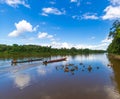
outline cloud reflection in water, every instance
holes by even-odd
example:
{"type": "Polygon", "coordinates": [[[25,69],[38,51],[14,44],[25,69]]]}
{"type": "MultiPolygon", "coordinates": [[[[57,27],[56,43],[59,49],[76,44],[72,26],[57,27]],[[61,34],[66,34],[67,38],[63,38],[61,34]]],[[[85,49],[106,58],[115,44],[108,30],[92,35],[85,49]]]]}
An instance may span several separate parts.
{"type": "Polygon", "coordinates": [[[113,87],[104,87],[104,89],[107,94],[109,98],[110,99],[120,99],[120,95],[118,91],[113,87]]]}
{"type": "Polygon", "coordinates": [[[30,77],[28,74],[17,74],[16,76],[15,74],[14,80],[16,87],[21,88],[19,89],[23,89],[29,85],[30,83],[31,78],[30,77]]]}

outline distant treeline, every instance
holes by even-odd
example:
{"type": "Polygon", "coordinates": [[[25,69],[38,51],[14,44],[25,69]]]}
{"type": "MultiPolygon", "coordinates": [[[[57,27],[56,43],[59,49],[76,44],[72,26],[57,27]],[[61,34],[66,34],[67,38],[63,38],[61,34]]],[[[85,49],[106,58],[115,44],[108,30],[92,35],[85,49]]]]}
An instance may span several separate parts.
{"type": "Polygon", "coordinates": [[[82,49],[77,49],[73,47],[71,49],[61,48],[62,49],[53,48],[50,46],[46,46],[30,45],[17,45],[19,44],[8,45],[0,44],[0,56],[43,56],[58,55],[68,55],[83,54],[98,53],[103,53],[106,51],[102,50],[98,50],[82,49]]]}

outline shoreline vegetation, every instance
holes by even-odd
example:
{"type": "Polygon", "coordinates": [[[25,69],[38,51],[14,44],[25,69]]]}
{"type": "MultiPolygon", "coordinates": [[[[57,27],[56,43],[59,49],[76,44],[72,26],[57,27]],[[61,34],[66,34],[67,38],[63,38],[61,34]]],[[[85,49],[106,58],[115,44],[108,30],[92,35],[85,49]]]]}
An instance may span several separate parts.
{"type": "Polygon", "coordinates": [[[112,39],[112,41],[110,45],[109,45],[107,49],[108,53],[112,55],[113,58],[119,58],[120,54],[120,20],[116,20],[113,24],[111,28],[110,29],[109,36],[108,34],[108,39],[112,39]]]}
{"type": "Polygon", "coordinates": [[[9,58],[24,57],[43,57],[48,56],[63,55],[72,55],[83,54],[87,54],[100,53],[104,53],[107,51],[103,50],[96,50],[86,49],[88,48],[84,49],[77,49],[73,47],[71,49],[61,48],[62,49],[53,48],[50,46],[46,46],[30,45],[20,45],[16,44],[10,45],[0,44],[0,58],[9,58]]]}
{"type": "Polygon", "coordinates": [[[116,20],[115,22],[114,20],[112,27],[111,26],[110,31],[108,37],[109,39],[112,38],[112,42],[111,43],[108,47],[107,49],[108,55],[109,57],[115,59],[119,59],[120,61],[120,20],[116,20]]]}

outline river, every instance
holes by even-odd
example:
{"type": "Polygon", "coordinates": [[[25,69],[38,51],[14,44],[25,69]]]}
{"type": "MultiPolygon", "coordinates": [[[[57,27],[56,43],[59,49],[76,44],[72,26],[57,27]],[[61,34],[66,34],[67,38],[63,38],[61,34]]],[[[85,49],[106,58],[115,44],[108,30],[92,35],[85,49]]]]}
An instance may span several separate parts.
{"type": "MultiPolygon", "coordinates": [[[[59,62],[51,63],[45,65],[40,61],[25,63],[20,63],[15,65],[11,65],[11,60],[13,59],[0,59],[0,99],[120,99],[120,61],[118,60],[112,59],[107,56],[107,54],[93,54],[89,55],[84,55],[66,56],[68,60],[59,62]],[[108,64],[112,64],[112,66],[108,66],[108,64]]],[[[47,60],[58,59],[62,57],[63,56],[55,56],[51,57],[47,57],[43,60],[47,60]]]]}

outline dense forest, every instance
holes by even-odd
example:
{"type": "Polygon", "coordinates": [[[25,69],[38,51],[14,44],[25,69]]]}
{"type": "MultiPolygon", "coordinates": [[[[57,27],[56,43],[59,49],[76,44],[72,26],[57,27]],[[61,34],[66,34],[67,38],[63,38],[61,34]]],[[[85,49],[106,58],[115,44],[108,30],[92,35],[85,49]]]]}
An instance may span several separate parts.
{"type": "Polygon", "coordinates": [[[30,45],[20,45],[16,44],[10,45],[6,45],[0,44],[0,56],[18,56],[16,55],[21,56],[43,56],[58,55],[65,55],[84,54],[97,53],[101,53],[106,52],[102,50],[98,50],[82,49],[77,49],[73,47],[71,49],[61,48],[62,49],[53,48],[50,46],[46,46],[30,45]]]}
{"type": "Polygon", "coordinates": [[[109,38],[113,38],[112,43],[109,45],[107,50],[109,53],[118,54],[120,55],[120,21],[118,20],[117,20],[113,23],[112,28],[110,28],[109,38]]]}

